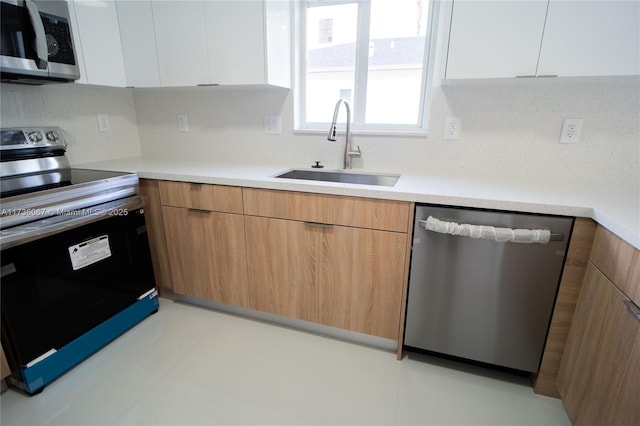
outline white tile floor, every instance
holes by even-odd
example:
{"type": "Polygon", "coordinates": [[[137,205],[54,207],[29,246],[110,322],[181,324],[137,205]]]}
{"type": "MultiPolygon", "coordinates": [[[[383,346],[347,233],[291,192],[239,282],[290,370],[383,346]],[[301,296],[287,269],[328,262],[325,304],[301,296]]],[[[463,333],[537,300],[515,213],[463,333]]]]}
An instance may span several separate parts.
{"type": "Polygon", "coordinates": [[[526,378],[420,355],[411,355],[399,363],[392,353],[162,299],[160,311],[47,387],[42,394],[29,397],[10,388],[1,395],[1,425],[125,425],[160,424],[164,425],[211,424],[345,424],[524,425],[570,425],[560,400],[534,394],[526,378]]]}

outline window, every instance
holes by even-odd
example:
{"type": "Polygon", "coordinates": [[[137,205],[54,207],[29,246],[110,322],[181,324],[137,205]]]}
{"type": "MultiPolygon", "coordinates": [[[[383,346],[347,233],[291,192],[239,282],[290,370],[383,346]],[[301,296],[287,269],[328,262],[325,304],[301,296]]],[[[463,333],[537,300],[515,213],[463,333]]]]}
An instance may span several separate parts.
{"type": "MultiPolygon", "coordinates": [[[[425,0],[307,0],[301,12],[301,33],[299,53],[298,97],[296,103],[298,129],[327,129],[332,118],[334,106],[339,99],[349,101],[353,112],[352,127],[355,131],[404,132],[424,132],[426,123],[429,59],[433,17],[432,2],[425,0]]],[[[341,122],[346,119],[344,109],[341,109],[341,122]]]]}

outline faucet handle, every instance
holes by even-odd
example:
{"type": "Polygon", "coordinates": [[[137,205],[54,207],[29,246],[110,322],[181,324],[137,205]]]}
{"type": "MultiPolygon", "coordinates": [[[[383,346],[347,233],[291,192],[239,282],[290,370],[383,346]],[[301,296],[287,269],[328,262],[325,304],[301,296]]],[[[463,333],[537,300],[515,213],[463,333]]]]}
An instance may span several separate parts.
{"type": "Polygon", "coordinates": [[[351,148],[348,152],[347,155],[352,158],[360,158],[362,153],[361,152],[359,144],[357,147],[357,151],[355,151],[351,148]]]}

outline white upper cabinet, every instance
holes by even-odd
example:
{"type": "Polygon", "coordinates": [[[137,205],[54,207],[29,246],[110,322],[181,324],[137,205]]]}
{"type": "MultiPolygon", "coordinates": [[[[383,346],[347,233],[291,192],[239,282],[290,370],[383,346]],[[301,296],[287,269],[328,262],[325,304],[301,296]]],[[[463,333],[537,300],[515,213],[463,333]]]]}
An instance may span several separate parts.
{"type": "Polygon", "coordinates": [[[590,1],[544,0],[515,1],[453,0],[446,72],[446,79],[509,78],[523,76],[590,76],[635,75],[640,74],[640,38],[639,31],[640,1],[594,0],[590,1]]]}
{"type": "Polygon", "coordinates": [[[210,83],[223,85],[246,84],[271,84],[290,87],[290,44],[289,1],[274,1],[248,0],[246,1],[205,1],[210,83]]]}
{"type": "Polygon", "coordinates": [[[263,35],[264,41],[267,69],[267,78],[265,83],[278,86],[289,88],[291,87],[291,67],[292,63],[291,50],[292,30],[291,25],[292,9],[292,5],[290,1],[283,1],[267,0],[263,2],[265,8],[264,12],[266,29],[263,35]]]}
{"type": "Polygon", "coordinates": [[[85,65],[84,64],[84,57],[82,49],[82,45],[80,40],[79,27],[76,13],[75,8],[75,4],[73,0],[67,0],[67,4],[69,9],[69,13],[71,21],[73,43],[75,50],[77,63],[79,68],[80,74],[80,78],[74,83],[88,84],[85,65]]]}
{"type": "Polygon", "coordinates": [[[214,84],[241,84],[249,82],[264,82],[266,78],[264,38],[264,24],[263,5],[261,1],[215,1],[205,3],[210,81],[214,84]]]}
{"type": "Polygon", "coordinates": [[[467,1],[454,1],[453,5],[446,72],[446,78],[453,79],[491,78],[510,77],[535,74],[547,7],[547,0],[533,1],[485,1],[469,0],[467,1]]]}
{"type": "Polygon", "coordinates": [[[121,43],[115,0],[74,0],[70,8],[71,14],[75,13],[74,41],[77,41],[76,48],[80,47],[84,65],[81,69],[81,79],[77,82],[90,84],[123,87],[127,85],[121,43]]]}
{"type": "Polygon", "coordinates": [[[70,9],[74,25],[74,41],[77,45],[81,72],[81,82],[114,86],[155,87],[190,86],[214,84],[225,85],[272,85],[291,87],[291,2],[286,0],[207,0],[75,0],[70,2],[70,9]]]}
{"type": "Polygon", "coordinates": [[[141,87],[157,87],[161,86],[156,45],[152,8],[150,0],[116,0],[117,11],[127,84],[128,86],[141,87]]]}
{"type": "Polygon", "coordinates": [[[155,35],[160,75],[161,86],[192,86],[210,83],[205,10],[205,1],[173,1],[151,0],[155,31],[155,35]]]}
{"type": "Polygon", "coordinates": [[[554,74],[560,76],[632,75],[640,75],[640,1],[563,1],[551,0],[543,38],[538,69],[538,74],[554,74]]]}

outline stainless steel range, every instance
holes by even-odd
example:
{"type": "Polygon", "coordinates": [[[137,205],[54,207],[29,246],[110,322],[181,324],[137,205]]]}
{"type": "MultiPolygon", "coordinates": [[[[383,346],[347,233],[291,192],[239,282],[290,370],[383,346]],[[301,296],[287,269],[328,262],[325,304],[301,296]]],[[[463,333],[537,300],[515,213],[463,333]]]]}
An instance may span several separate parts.
{"type": "Polygon", "coordinates": [[[0,226],[1,270],[2,344],[12,371],[10,382],[33,394],[158,309],[158,297],[152,270],[142,203],[136,174],[99,171],[71,168],[65,153],[66,146],[62,131],[56,127],[2,129],[0,149],[2,192],[0,226]]]}

